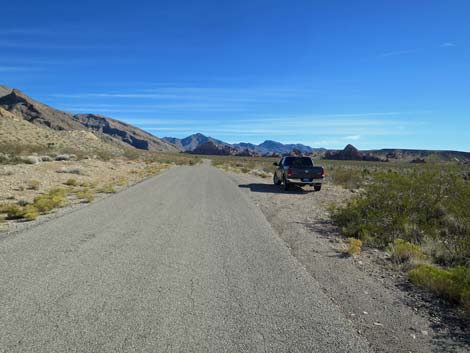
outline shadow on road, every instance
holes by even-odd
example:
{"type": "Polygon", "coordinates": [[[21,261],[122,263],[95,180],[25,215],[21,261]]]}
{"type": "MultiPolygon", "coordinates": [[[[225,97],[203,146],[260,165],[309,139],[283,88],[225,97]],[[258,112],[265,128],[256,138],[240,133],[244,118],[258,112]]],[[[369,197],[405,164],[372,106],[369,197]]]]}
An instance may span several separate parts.
{"type": "Polygon", "coordinates": [[[284,191],[282,187],[277,185],[271,184],[253,183],[248,184],[240,184],[239,187],[242,188],[249,188],[251,192],[271,193],[294,194],[306,194],[310,192],[315,192],[312,190],[304,189],[300,187],[295,185],[291,185],[289,191],[284,191]]]}

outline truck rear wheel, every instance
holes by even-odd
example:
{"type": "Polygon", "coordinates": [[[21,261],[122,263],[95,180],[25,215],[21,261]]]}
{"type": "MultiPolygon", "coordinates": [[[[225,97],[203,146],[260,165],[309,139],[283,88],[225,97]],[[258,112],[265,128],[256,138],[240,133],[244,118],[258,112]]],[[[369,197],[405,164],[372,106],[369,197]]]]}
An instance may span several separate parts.
{"type": "Polygon", "coordinates": [[[314,185],[314,190],[317,191],[317,192],[321,190],[322,186],[321,184],[316,184],[318,185],[314,185]]]}
{"type": "Polygon", "coordinates": [[[287,181],[285,177],[284,176],[283,183],[283,187],[284,191],[288,191],[290,187],[290,185],[287,181]]]}

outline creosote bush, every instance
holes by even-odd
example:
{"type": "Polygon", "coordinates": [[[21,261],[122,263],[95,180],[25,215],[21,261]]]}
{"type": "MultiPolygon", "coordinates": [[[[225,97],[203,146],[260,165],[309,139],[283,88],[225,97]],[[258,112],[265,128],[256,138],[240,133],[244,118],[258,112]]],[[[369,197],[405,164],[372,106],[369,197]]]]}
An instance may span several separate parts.
{"type": "Polygon", "coordinates": [[[412,283],[418,286],[426,289],[442,297],[450,302],[462,304],[466,310],[470,313],[470,268],[462,266],[455,267],[447,270],[431,265],[420,265],[409,272],[409,278],[412,283]]]}
{"type": "Polygon", "coordinates": [[[418,244],[424,242],[427,238],[434,239],[448,256],[448,260],[454,264],[463,263],[470,255],[470,183],[466,181],[457,173],[450,171],[443,171],[437,167],[427,169],[414,169],[405,173],[399,173],[394,171],[378,173],[376,177],[371,183],[364,185],[364,192],[350,201],[344,206],[333,211],[332,218],[347,236],[360,238],[371,246],[385,248],[399,238],[411,243],[418,244]]]}
{"type": "Polygon", "coordinates": [[[459,303],[470,311],[470,182],[463,177],[463,171],[449,165],[436,165],[378,172],[368,182],[363,184],[363,190],[345,205],[332,210],[332,220],[346,236],[362,239],[367,245],[390,250],[392,260],[401,263],[417,263],[425,259],[445,267],[441,268],[434,265],[420,265],[409,272],[409,278],[412,283],[427,289],[454,303],[459,303]]]}

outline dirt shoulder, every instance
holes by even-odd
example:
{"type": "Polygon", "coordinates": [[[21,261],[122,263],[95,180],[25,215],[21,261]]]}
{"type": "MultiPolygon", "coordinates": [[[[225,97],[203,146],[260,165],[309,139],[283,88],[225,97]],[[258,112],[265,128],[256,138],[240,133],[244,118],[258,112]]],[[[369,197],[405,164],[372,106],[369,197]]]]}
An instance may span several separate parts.
{"type": "Polygon", "coordinates": [[[427,301],[417,290],[409,288],[407,279],[391,264],[386,253],[370,249],[366,249],[354,258],[343,256],[344,239],[329,222],[328,206],[345,200],[354,195],[351,192],[333,185],[325,184],[321,192],[314,192],[307,187],[307,192],[297,189],[284,193],[280,187],[274,186],[269,178],[262,178],[252,175],[227,172],[232,180],[261,210],[295,257],[300,261],[317,281],[325,292],[355,326],[358,332],[368,339],[372,348],[378,352],[470,352],[469,337],[464,321],[452,313],[449,308],[443,308],[431,298],[427,301]]]}

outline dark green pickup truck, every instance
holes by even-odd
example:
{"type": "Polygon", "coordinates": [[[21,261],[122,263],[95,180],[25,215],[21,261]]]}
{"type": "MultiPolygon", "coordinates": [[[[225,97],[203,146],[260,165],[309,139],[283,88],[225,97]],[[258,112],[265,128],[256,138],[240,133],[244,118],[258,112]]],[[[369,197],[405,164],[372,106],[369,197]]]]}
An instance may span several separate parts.
{"type": "Polygon", "coordinates": [[[273,163],[276,167],[273,178],[274,185],[283,185],[284,190],[288,190],[291,185],[305,186],[306,185],[313,186],[315,191],[320,191],[325,177],[325,171],[323,167],[314,165],[313,160],[309,157],[292,157],[288,156],[281,159],[279,163],[273,163]]]}

